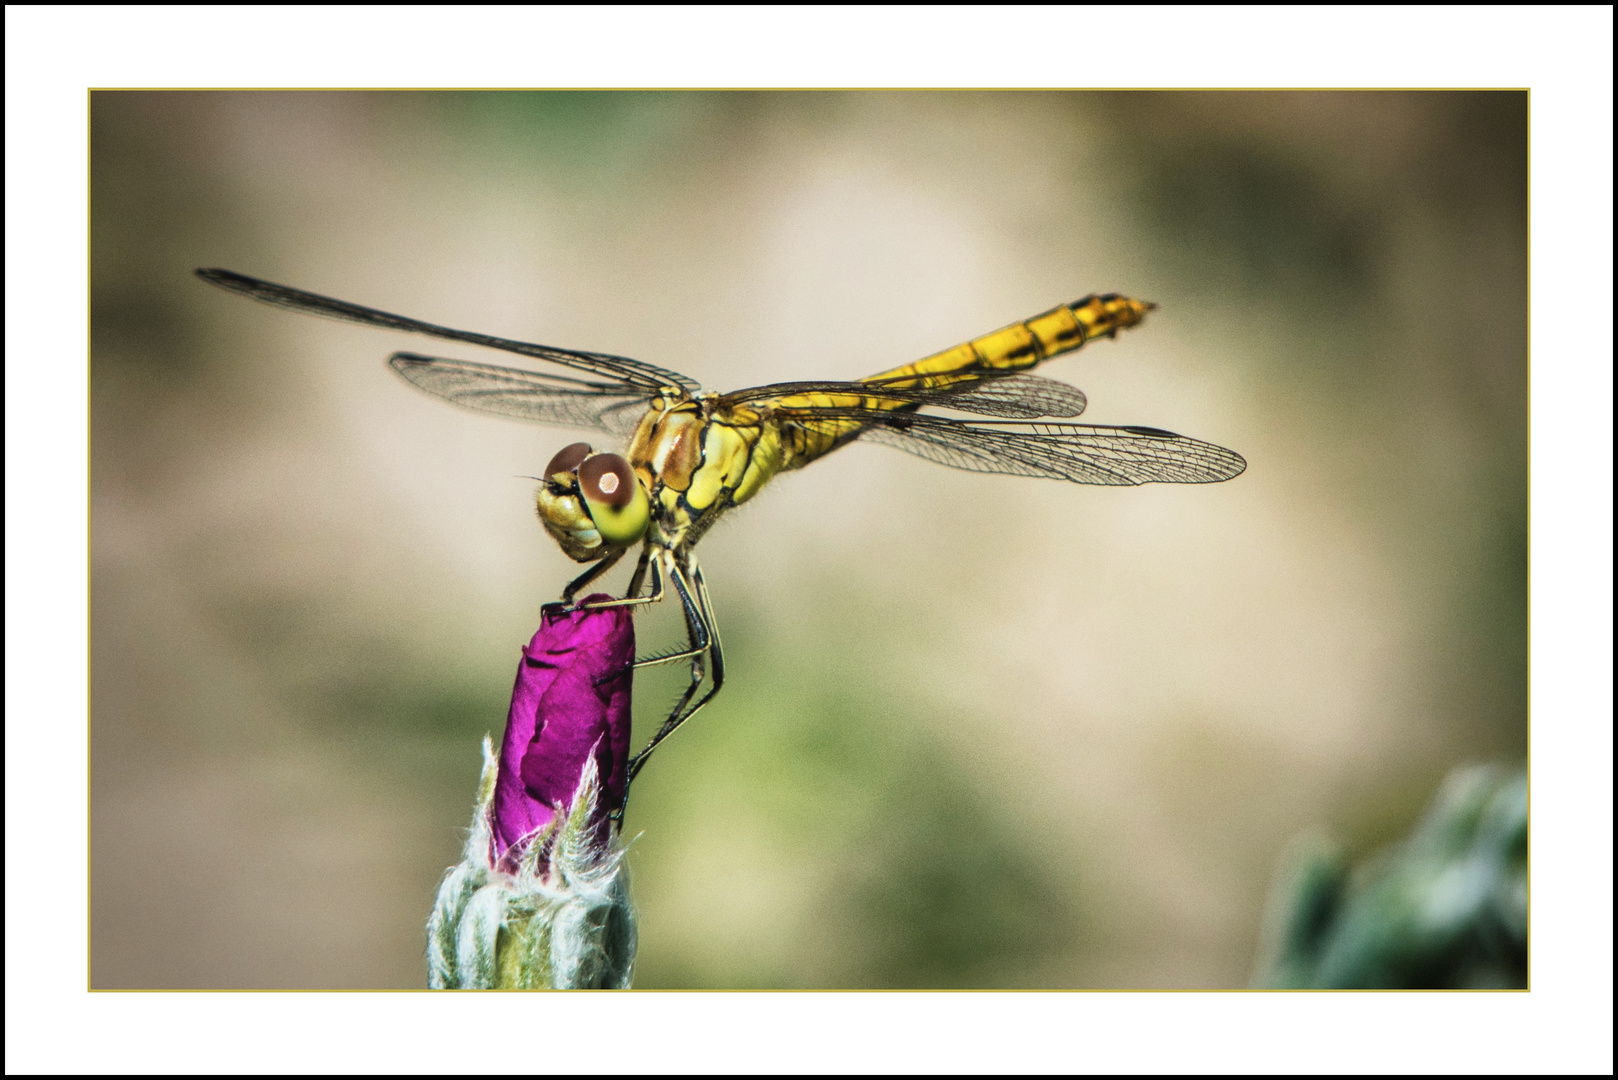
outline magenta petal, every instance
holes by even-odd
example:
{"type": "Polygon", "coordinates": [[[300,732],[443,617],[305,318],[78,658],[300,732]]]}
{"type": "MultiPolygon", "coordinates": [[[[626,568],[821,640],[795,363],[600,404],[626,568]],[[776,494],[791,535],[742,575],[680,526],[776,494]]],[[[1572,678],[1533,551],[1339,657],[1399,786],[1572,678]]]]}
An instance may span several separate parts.
{"type": "MultiPolygon", "coordinates": [[[[594,754],[603,789],[600,820],[623,803],[630,735],[630,707],[634,648],[633,623],[627,608],[620,607],[596,610],[573,610],[545,620],[523,653],[512,695],[492,809],[492,840],[503,869],[513,869],[523,840],[565,811],[577,788],[586,759],[594,754]]],[[[608,599],[598,594],[587,600],[608,599]]]]}

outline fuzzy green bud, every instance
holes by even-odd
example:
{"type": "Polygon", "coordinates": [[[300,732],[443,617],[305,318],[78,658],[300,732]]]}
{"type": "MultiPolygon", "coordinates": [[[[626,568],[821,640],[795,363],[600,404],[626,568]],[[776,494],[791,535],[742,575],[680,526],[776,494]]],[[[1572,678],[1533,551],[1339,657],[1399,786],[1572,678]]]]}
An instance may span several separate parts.
{"type": "Polygon", "coordinates": [[[578,786],[567,811],[527,841],[512,873],[497,867],[490,821],[500,762],[486,736],[479,798],[461,861],[445,873],[427,927],[428,982],[434,989],[616,989],[629,987],[637,942],[635,915],[629,899],[625,850],[615,831],[599,829],[601,788],[594,756],[585,758],[578,786]]]}

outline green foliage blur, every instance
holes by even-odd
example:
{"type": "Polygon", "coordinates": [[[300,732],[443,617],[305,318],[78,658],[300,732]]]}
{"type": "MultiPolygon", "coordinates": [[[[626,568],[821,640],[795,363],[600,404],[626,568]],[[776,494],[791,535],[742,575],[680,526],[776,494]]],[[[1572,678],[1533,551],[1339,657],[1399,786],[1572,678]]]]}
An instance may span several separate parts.
{"type": "Polygon", "coordinates": [[[1351,870],[1342,851],[1316,838],[1302,838],[1292,852],[1272,894],[1264,953],[1254,985],[1270,988],[1391,989],[1526,989],[1528,971],[1528,797],[1526,772],[1478,766],[1458,769],[1448,777],[1425,816],[1406,840],[1351,870]]]}

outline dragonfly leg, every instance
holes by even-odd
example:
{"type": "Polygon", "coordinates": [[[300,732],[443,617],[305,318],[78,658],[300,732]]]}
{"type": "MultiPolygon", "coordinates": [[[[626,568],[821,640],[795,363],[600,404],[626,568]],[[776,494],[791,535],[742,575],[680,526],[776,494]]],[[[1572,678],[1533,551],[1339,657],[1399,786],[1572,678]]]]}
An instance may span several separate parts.
{"type": "Polygon", "coordinates": [[[543,604],[540,609],[542,617],[549,618],[573,607],[573,598],[581,590],[603,574],[620,560],[624,552],[620,549],[612,552],[597,561],[565,587],[560,601],[543,604]]]}
{"type": "Polygon", "coordinates": [[[649,566],[652,548],[650,544],[645,544],[642,548],[636,567],[625,595],[626,598],[639,597],[649,566]]]}
{"type": "MultiPolygon", "coordinates": [[[[634,606],[661,602],[664,595],[661,574],[656,562],[651,565],[652,591],[647,596],[638,596],[638,585],[632,581],[632,586],[624,598],[600,601],[579,605],[585,610],[595,610],[623,606],[634,606]]],[[[640,567],[646,564],[647,555],[643,553],[636,575],[640,576],[640,567]]]]}
{"type": "Polygon", "coordinates": [[[710,667],[714,683],[687,715],[687,719],[718,693],[724,682],[723,646],[717,623],[700,566],[693,565],[693,576],[701,609],[710,637],[710,667]]]}
{"type": "Polygon", "coordinates": [[[722,687],[724,675],[723,653],[706,588],[699,568],[693,566],[690,582],[678,566],[671,566],[671,577],[685,611],[691,648],[682,654],[693,658],[690,684],[668,717],[643,750],[632,758],[628,766],[627,780],[632,782],[656,747],[709,701],[722,687]],[[692,700],[710,673],[713,681],[705,694],[692,705],[692,700]],[[705,652],[708,658],[706,664],[702,657],[705,652]]]}
{"type": "MultiPolygon", "coordinates": [[[[682,604],[682,612],[685,617],[688,637],[688,647],[667,653],[637,659],[633,665],[638,668],[656,666],[691,658],[695,664],[709,648],[708,627],[701,621],[700,609],[694,600],[685,578],[671,565],[670,574],[682,604]]],[[[654,565],[654,581],[658,579],[654,565]]]]}
{"type": "MultiPolygon", "coordinates": [[[[686,618],[689,644],[688,648],[636,659],[633,667],[640,668],[661,665],[700,656],[709,649],[706,628],[692,622],[693,612],[699,610],[690,598],[688,591],[681,587],[682,578],[671,563],[669,571],[676,584],[676,590],[681,599],[686,618]],[[694,625],[700,629],[693,630],[694,625]]],[[[662,580],[659,569],[660,561],[651,563],[654,594],[640,602],[651,602],[662,598],[662,580]]]]}
{"type": "Polygon", "coordinates": [[[644,597],[638,596],[648,563],[650,551],[643,548],[631,585],[624,598],[575,604],[571,598],[585,586],[605,572],[621,559],[626,549],[617,551],[605,557],[569,584],[564,591],[562,600],[541,605],[541,613],[548,617],[576,607],[583,610],[598,610],[606,608],[660,602],[663,596],[661,582],[656,565],[652,567],[653,586],[651,594],[644,597]]]}

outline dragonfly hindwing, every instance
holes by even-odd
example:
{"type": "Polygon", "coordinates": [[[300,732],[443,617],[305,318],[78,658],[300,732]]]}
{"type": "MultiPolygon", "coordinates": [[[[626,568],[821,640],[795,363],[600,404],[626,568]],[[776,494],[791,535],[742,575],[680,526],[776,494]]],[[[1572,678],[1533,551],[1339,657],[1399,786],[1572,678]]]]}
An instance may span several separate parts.
{"type": "Polygon", "coordinates": [[[1135,485],[1154,482],[1207,483],[1230,479],[1245,470],[1246,462],[1239,454],[1218,446],[1158,429],[1137,429],[1071,424],[1011,424],[977,423],[919,414],[877,418],[861,435],[862,440],[893,446],[934,462],[969,471],[1053,478],[1098,485],[1135,485]]]}

